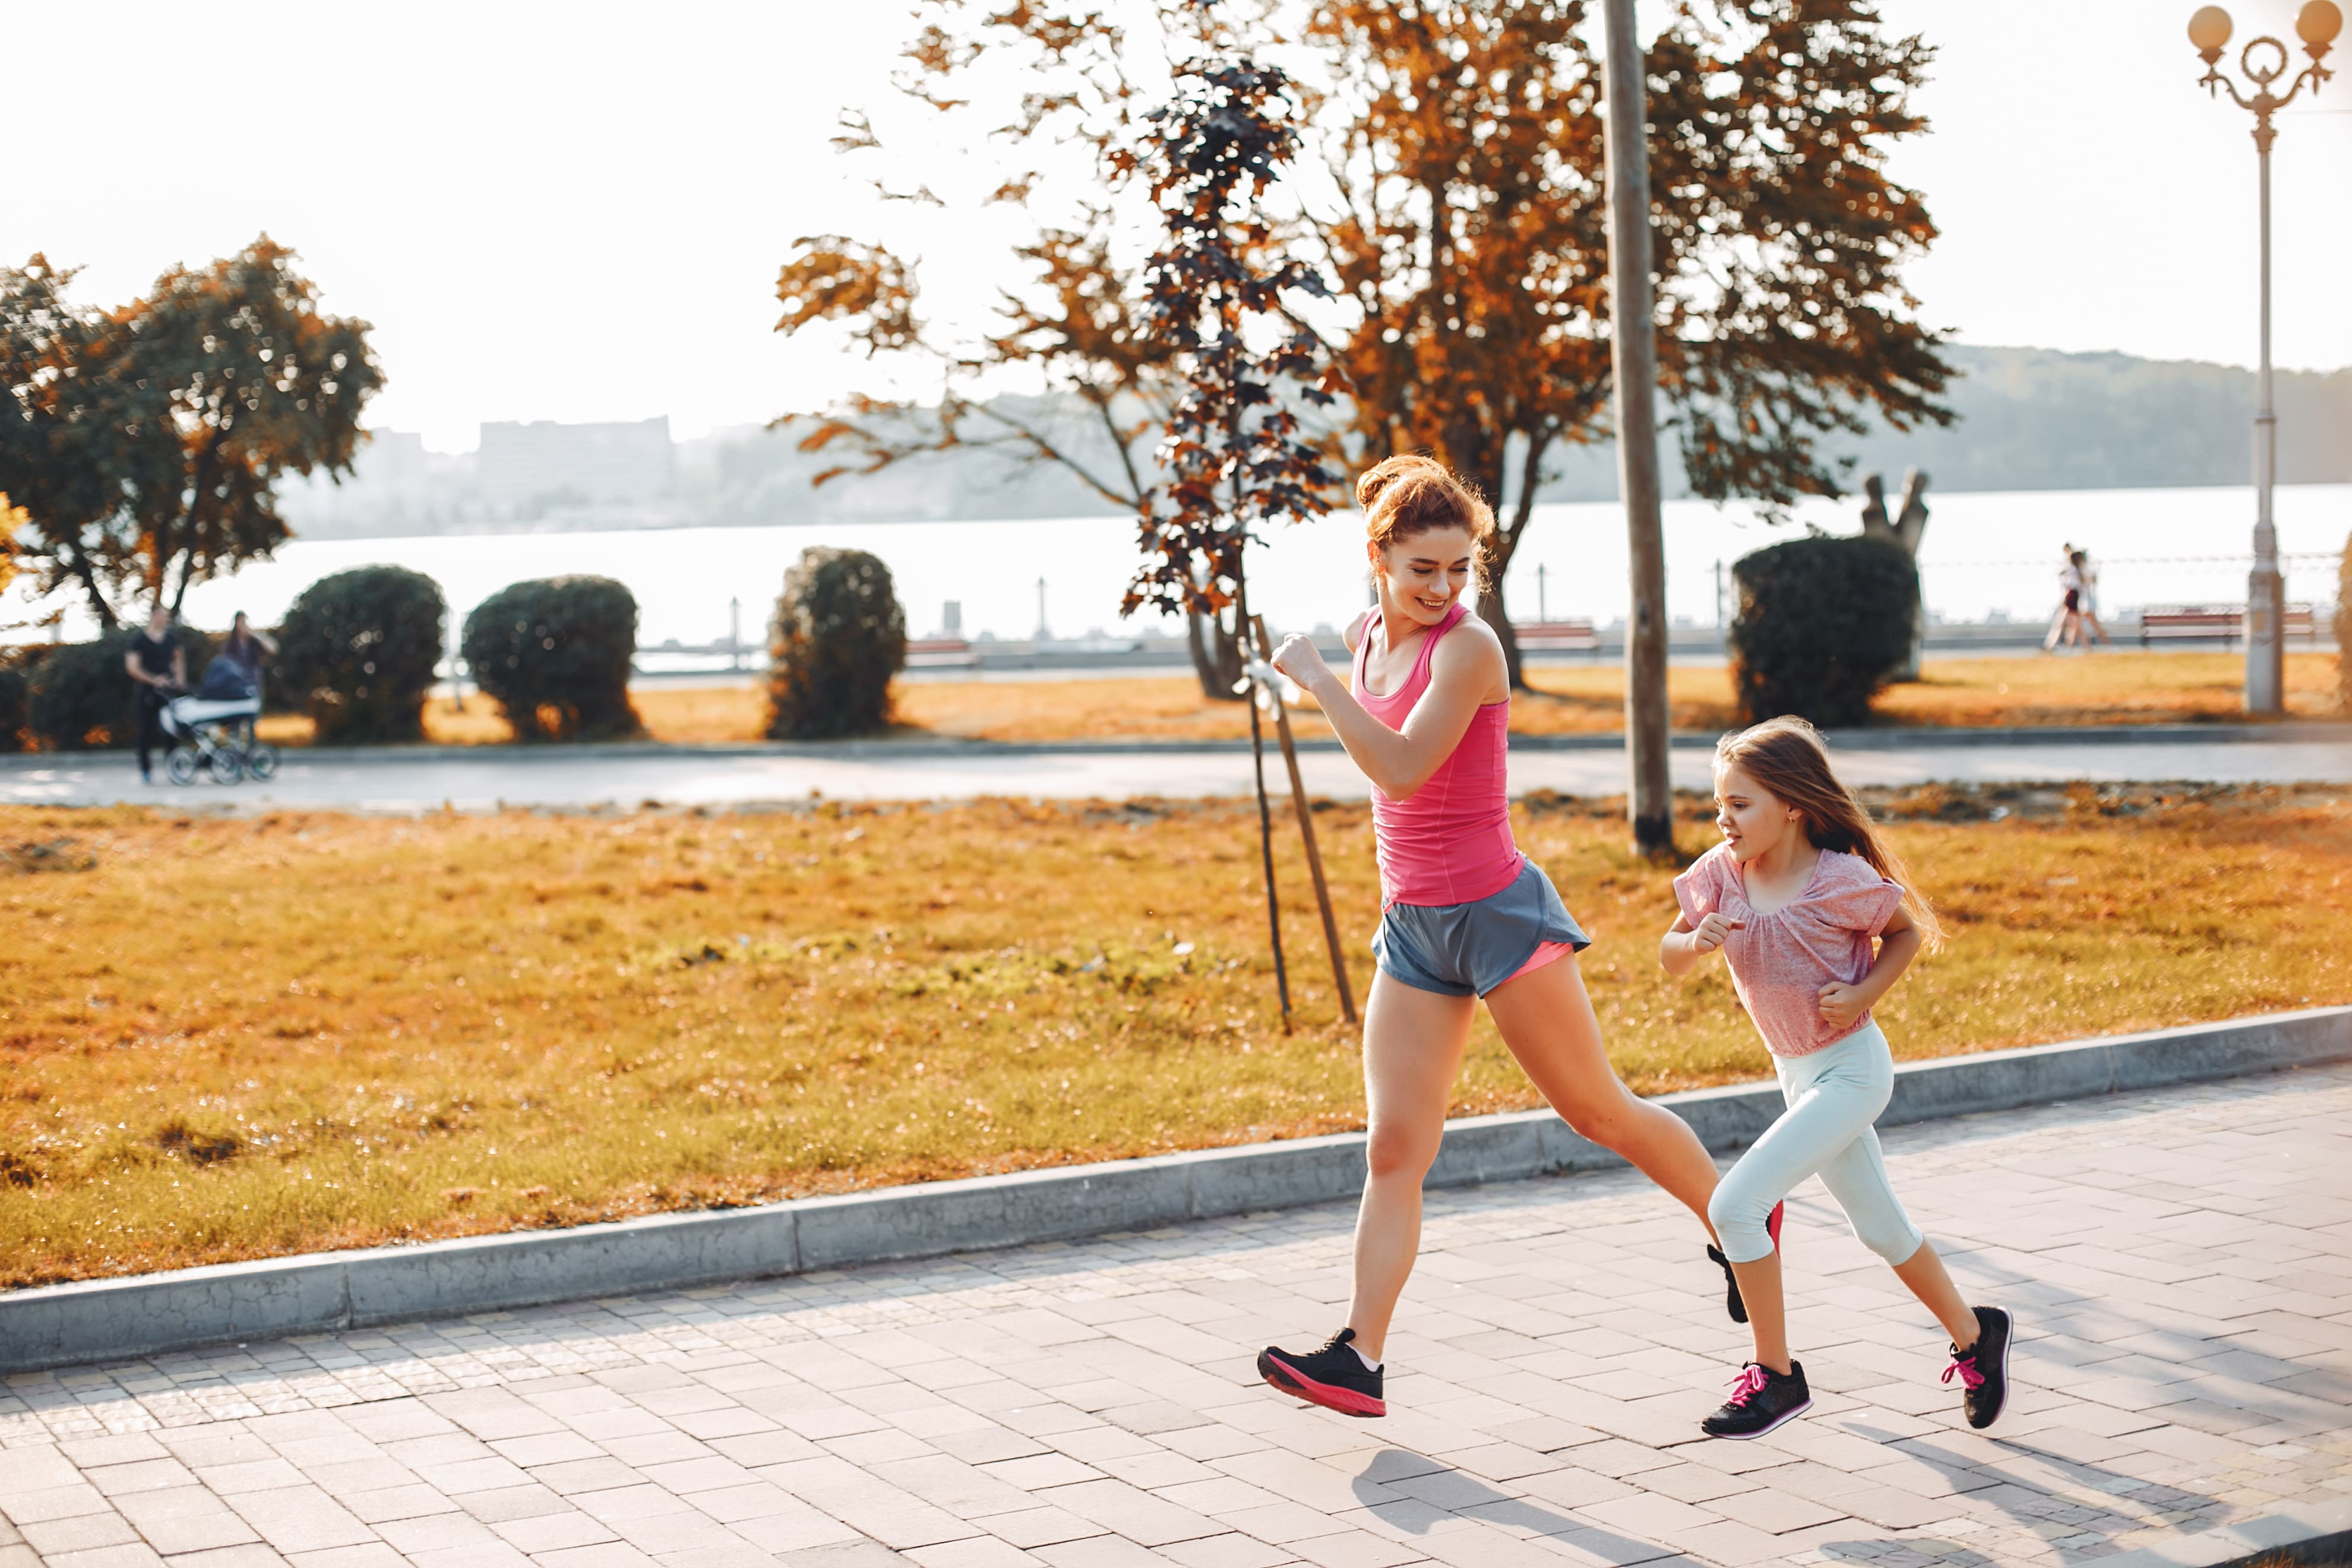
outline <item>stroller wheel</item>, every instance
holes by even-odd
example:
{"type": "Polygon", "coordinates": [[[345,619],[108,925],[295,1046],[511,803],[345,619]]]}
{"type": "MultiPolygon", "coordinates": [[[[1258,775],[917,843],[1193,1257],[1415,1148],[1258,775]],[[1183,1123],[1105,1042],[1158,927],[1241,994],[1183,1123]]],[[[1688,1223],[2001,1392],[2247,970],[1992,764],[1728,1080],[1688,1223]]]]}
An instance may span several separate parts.
{"type": "Polygon", "coordinates": [[[213,782],[219,784],[234,784],[239,781],[244,772],[242,758],[235,751],[214,750],[206,760],[213,782]]]}
{"type": "Polygon", "coordinates": [[[167,774],[173,784],[184,785],[191,783],[195,777],[199,764],[197,753],[193,747],[183,744],[173,747],[167,754],[166,763],[167,774]]]}
{"type": "Polygon", "coordinates": [[[245,771],[249,777],[259,782],[265,782],[273,777],[278,766],[279,755],[277,748],[269,742],[255,742],[247,749],[244,759],[245,771]]]}

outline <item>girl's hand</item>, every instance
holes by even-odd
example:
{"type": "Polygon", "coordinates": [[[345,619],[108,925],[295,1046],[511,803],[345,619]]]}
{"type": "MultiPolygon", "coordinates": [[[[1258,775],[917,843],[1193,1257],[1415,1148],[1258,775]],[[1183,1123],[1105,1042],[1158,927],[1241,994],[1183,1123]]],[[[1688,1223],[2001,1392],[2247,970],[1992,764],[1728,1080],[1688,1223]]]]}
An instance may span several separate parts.
{"type": "Polygon", "coordinates": [[[1306,691],[1312,693],[1318,689],[1318,684],[1333,679],[1331,671],[1309,637],[1301,634],[1291,634],[1276,647],[1270,662],[1275,668],[1306,691]]]}
{"type": "Polygon", "coordinates": [[[1746,922],[1727,918],[1719,912],[1708,912],[1689,933],[1689,947],[1695,955],[1704,957],[1716,952],[1723,946],[1731,931],[1744,930],[1746,922]]]}
{"type": "Polygon", "coordinates": [[[1842,1029],[1856,1024],[1868,1008],[1868,1003],[1858,987],[1832,981],[1819,989],[1819,1012],[1823,1020],[1842,1029]]]}

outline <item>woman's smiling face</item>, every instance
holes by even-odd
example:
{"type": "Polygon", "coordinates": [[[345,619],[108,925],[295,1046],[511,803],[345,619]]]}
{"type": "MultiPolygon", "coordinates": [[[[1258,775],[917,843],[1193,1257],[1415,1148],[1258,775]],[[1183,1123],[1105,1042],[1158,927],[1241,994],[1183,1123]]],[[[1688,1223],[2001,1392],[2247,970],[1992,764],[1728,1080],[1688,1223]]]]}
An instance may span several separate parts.
{"type": "Polygon", "coordinates": [[[1434,625],[1467,588],[1474,572],[1475,542],[1466,528],[1450,527],[1427,530],[1383,546],[1369,544],[1372,563],[1384,586],[1384,600],[1395,609],[1423,624],[1434,625]]]}

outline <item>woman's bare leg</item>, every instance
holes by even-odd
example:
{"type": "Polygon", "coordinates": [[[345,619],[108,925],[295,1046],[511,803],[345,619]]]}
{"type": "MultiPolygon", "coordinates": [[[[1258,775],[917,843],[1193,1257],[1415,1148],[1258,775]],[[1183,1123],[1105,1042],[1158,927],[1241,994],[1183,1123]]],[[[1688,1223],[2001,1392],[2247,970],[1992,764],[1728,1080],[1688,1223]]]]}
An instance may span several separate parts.
{"type": "Polygon", "coordinates": [[[1440,1150],[1452,1087],[1465,1047],[1474,1007],[1473,1000],[1419,990],[1376,971],[1367,1006],[1363,1054],[1368,1105],[1367,1175],[1355,1234],[1353,1290],[1347,1321],[1360,1349],[1375,1363],[1384,1360],[1384,1340],[1396,1303],[1415,1263],[1421,1230],[1423,1179],[1440,1150]]]}
{"type": "Polygon", "coordinates": [[[1715,1163],[1689,1125],[1673,1112],[1632,1094],[1616,1076],[1602,1045],[1599,1026],[1573,953],[1496,987],[1485,1000],[1507,1045],[1540,1092],[1577,1133],[1621,1155],[1696,1214],[1714,1238],[1706,1210],[1719,1176],[1715,1163]]]}

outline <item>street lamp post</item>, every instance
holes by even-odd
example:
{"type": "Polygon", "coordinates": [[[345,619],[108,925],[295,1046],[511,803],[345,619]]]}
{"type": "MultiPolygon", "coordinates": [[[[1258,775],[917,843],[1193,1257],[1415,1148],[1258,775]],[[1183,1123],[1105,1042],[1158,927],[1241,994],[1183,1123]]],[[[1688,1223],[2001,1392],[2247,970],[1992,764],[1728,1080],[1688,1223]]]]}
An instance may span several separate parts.
{"type": "Polygon", "coordinates": [[[2257,117],[2253,136],[2258,153],[2260,201],[2260,328],[2259,409],[2255,416],[2254,467],[2257,498],[2253,566],[2250,574],[2245,630],[2247,655],[2244,702],[2248,713],[2273,715],[2284,713],[2283,626],[2284,585],[2278,562],[2273,500],[2276,462],[2276,423],[2273,406],[2271,344],[2271,205],[2270,153],[2275,134],[2271,117],[2308,86],[2315,92],[2332,74],[2322,62],[2342,26],[2342,15],[2333,0],[2307,0],[2297,15],[2295,26],[2312,63],[2294,77],[2282,94],[2273,87],[2291,68],[2291,56],[2283,42],[2266,36],[2251,40],[2241,53],[2239,67],[2254,86],[2251,96],[2221,69],[2220,60],[2232,32],[2231,19],[2220,5],[2202,6],[2190,19],[2188,35],[2208,68],[2199,82],[2216,97],[2222,91],[2257,117]]]}

